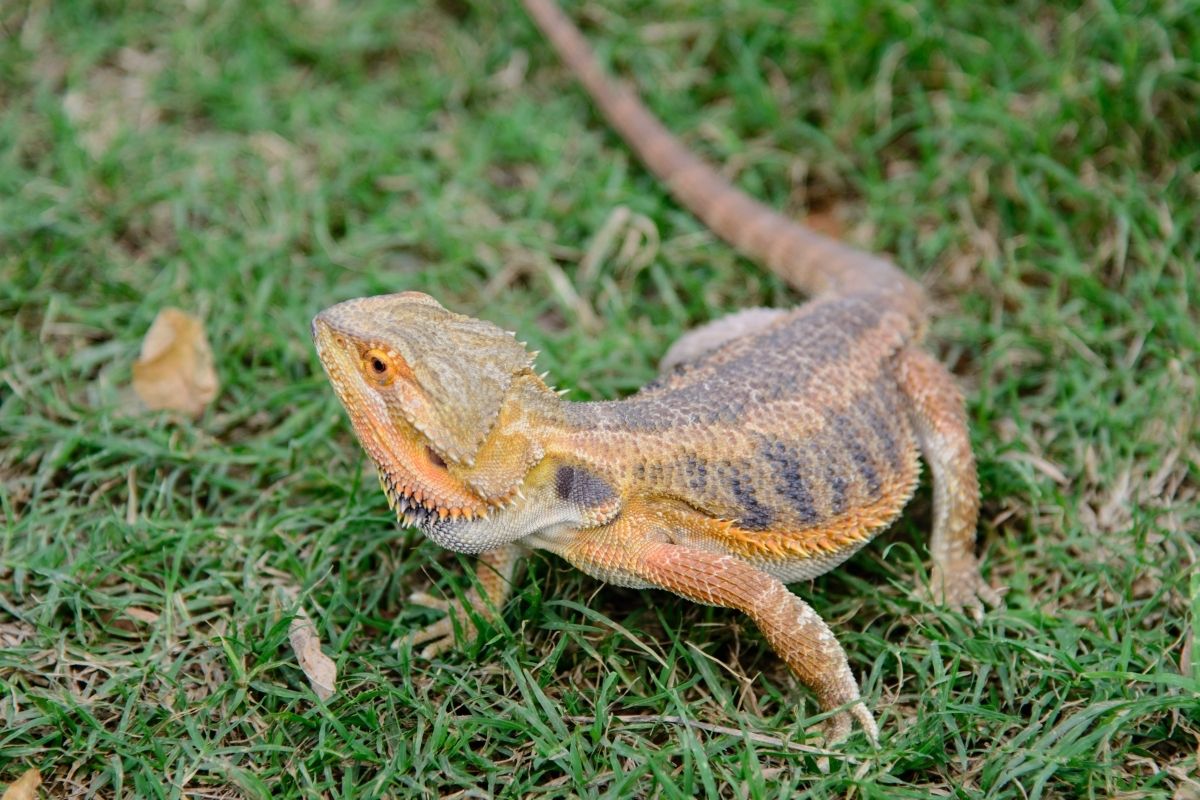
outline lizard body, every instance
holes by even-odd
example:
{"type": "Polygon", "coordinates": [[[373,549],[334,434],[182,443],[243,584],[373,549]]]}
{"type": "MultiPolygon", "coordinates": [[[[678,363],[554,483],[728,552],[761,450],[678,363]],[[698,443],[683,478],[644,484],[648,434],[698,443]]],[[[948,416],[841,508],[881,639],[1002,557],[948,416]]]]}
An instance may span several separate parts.
{"type": "MultiPolygon", "coordinates": [[[[320,313],[312,324],[318,354],[398,516],[443,546],[480,556],[479,592],[466,595],[475,613],[488,616],[504,604],[519,555],[535,548],[556,553],[588,574],[626,587],[667,589],[693,601],[741,609],[755,621],[775,650],[818,698],[831,741],[846,737],[854,717],[874,742],[878,731],[838,642],[818,615],[783,584],[820,575],[849,557],[898,516],[917,484],[919,453],[931,468],[934,483],[933,592],[948,604],[977,613],[997,596],[980,578],[974,551],[978,488],[962,397],[948,372],[918,346],[926,325],[922,290],[890,263],[814,233],[739,192],[665,130],[635,96],[603,74],[579,33],[549,0],[525,0],[527,8],[610,122],[677,198],[723,238],[813,298],[794,310],[754,309],[734,314],[688,333],[668,352],[661,377],[628,399],[582,403],[564,402],[533,370],[533,356],[512,336],[489,323],[449,312],[428,296],[412,292],[346,301],[320,313]]],[[[453,645],[455,625],[473,631],[470,614],[459,604],[447,604],[448,616],[413,637],[429,656],[453,645]]]]}

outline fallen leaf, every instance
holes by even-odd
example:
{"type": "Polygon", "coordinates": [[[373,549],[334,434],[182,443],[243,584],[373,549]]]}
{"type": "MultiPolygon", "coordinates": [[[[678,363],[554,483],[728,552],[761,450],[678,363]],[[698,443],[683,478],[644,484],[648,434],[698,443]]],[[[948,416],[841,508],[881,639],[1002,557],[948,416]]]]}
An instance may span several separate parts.
{"type": "Polygon", "coordinates": [[[323,701],[334,695],[336,678],[336,664],[322,652],[319,636],[311,619],[303,609],[298,609],[289,626],[289,641],[297,657],[300,667],[308,679],[313,690],[323,701]]]}
{"type": "Polygon", "coordinates": [[[133,365],[133,387],[139,398],[152,410],[175,410],[197,417],[217,395],[219,382],[213,366],[213,356],[201,322],[192,316],[176,308],[164,308],[157,316],[143,340],[140,357],[133,365]]]}
{"type": "Polygon", "coordinates": [[[19,779],[11,784],[4,793],[0,800],[34,800],[37,796],[37,789],[43,781],[37,768],[30,768],[19,779]]]}

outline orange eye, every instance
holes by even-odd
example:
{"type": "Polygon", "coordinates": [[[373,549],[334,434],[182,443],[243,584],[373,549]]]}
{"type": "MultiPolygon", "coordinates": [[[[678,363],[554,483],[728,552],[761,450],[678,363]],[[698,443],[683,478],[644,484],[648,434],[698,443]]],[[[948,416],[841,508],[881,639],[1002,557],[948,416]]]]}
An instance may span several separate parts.
{"type": "Polygon", "coordinates": [[[381,386],[386,386],[394,381],[396,370],[392,357],[380,349],[372,349],[365,352],[362,357],[362,369],[369,378],[381,386]]]}

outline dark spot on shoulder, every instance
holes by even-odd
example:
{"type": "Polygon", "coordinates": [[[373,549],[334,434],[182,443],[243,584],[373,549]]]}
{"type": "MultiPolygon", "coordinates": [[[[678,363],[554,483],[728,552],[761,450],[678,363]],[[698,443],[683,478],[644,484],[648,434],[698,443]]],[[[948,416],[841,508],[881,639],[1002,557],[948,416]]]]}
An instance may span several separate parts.
{"type": "Polygon", "coordinates": [[[555,477],[555,491],[559,498],[583,507],[595,507],[611,500],[616,495],[610,485],[599,477],[584,468],[565,465],[557,469],[555,477]]]}

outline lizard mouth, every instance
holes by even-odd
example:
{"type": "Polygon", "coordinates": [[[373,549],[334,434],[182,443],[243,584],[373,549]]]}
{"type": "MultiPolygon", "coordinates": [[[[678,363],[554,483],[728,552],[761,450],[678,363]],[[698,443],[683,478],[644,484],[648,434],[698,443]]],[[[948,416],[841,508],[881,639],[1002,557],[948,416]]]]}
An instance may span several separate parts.
{"type": "Polygon", "coordinates": [[[388,502],[402,525],[424,529],[435,523],[450,520],[467,521],[486,518],[491,508],[487,503],[454,505],[426,492],[421,488],[414,488],[413,483],[405,480],[405,475],[380,468],[380,483],[388,502]]]}
{"type": "Polygon", "coordinates": [[[493,503],[480,498],[450,472],[444,459],[429,445],[422,442],[415,436],[396,436],[396,424],[392,422],[392,436],[359,436],[378,468],[380,483],[390,506],[402,524],[424,529],[434,522],[450,520],[470,520],[487,516],[493,503]]]}
{"type": "Polygon", "coordinates": [[[516,491],[503,501],[464,507],[447,506],[407,490],[387,473],[380,472],[380,484],[390,507],[395,513],[400,524],[406,527],[414,527],[428,533],[435,525],[441,528],[456,523],[466,523],[489,520],[493,511],[513,507],[520,492],[516,491]]]}
{"type": "Polygon", "coordinates": [[[396,514],[399,522],[406,527],[426,528],[435,520],[448,518],[451,512],[446,507],[435,504],[430,506],[423,500],[418,500],[414,494],[403,491],[388,474],[384,473],[380,475],[380,483],[390,506],[396,514]]]}
{"type": "Polygon", "coordinates": [[[402,431],[403,423],[392,422],[383,436],[378,436],[374,425],[369,423],[359,430],[360,440],[377,467],[382,490],[401,524],[428,532],[434,526],[488,519],[493,511],[512,507],[523,495],[520,486],[512,487],[504,496],[485,498],[481,497],[459,478],[452,474],[445,460],[413,430],[402,431]]]}

